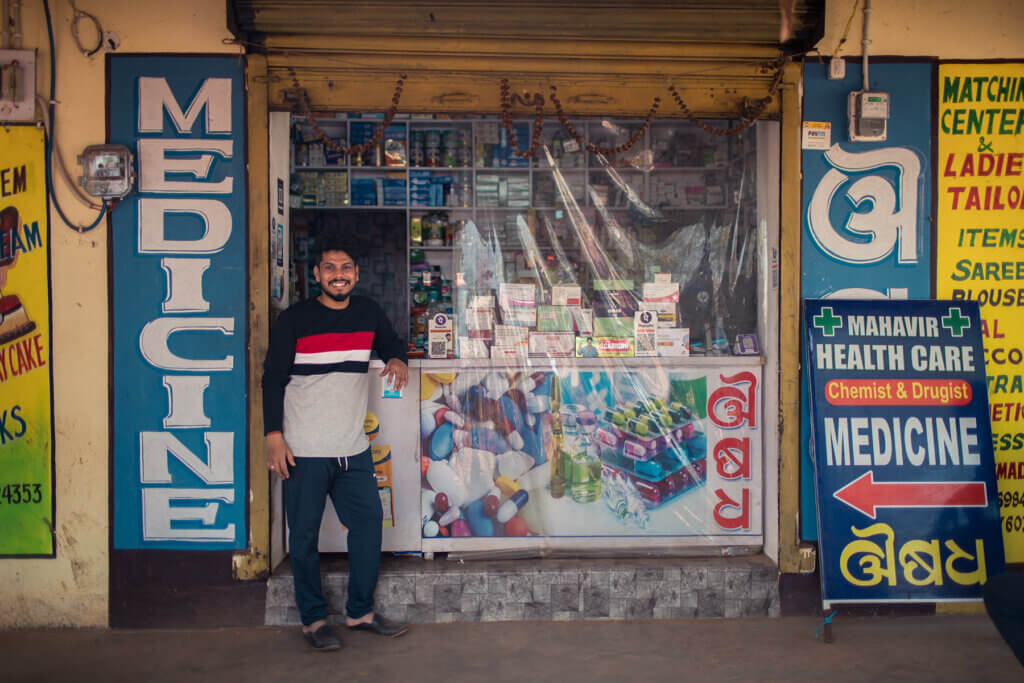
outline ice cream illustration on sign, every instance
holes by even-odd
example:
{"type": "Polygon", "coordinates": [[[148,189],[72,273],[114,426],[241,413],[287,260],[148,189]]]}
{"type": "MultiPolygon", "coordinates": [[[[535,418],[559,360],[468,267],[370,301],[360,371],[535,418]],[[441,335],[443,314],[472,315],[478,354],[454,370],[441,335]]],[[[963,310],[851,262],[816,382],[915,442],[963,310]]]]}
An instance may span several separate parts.
{"type": "Polygon", "coordinates": [[[3,295],[8,273],[14,266],[17,260],[18,251],[23,249],[18,233],[19,223],[19,215],[16,207],[8,207],[0,211],[0,344],[14,340],[34,330],[36,325],[28,316],[18,296],[13,294],[3,295]]]}

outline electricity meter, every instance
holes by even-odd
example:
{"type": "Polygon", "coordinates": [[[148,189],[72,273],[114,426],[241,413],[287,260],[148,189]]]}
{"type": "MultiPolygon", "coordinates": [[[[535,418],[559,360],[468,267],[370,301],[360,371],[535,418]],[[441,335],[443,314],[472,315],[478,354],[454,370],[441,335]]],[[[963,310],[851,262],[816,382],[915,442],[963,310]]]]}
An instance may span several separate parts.
{"type": "Polygon", "coordinates": [[[885,141],[887,134],[887,121],[889,117],[890,97],[888,92],[880,91],[865,91],[850,92],[848,97],[849,135],[851,141],[885,141]]]}
{"type": "Polygon", "coordinates": [[[123,145],[90,145],[84,149],[78,160],[84,170],[79,182],[88,194],[106,200],[122,198],[131,191],[135,180],[134,157],[129,148],[123,145]]]}

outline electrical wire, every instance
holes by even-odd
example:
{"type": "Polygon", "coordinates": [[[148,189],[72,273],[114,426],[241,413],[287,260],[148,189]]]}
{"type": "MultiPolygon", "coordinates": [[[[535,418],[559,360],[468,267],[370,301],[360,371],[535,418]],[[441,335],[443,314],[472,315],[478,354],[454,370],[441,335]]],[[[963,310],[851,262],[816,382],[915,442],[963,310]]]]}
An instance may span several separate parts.
{"type": "Polygon", "coordinates": [[[93,202],[93,197],[85,193],[80,184],[74,181],[70,175],[56,142],[55,130],[51,125],[48,113],[48,103],[42,95],[37,95],[36,99],[42,112],[43,126],[48,136],[53,138],[52,154],[49,160],[55,163],[65,183],[74,193],[75,198],[82,204],[90,209],[97,210],[102,209],[102,203],[93,202]]]}
{"type": "Polygon", "coordinates": [[[9,19],[11,27],[10,35],[11,39],[10,45],[12,49],[18,50],[22,48],[22,41],[21,0],[13,0],[10,4],[10,15],[9,19]]]}
{"type": "Polygon", "coordinates": [[[871,0],[864,0],[862,28],[862,58],[863,64],[862,68],[863,82],[863,91],[866,92],[870,89],[869,76],[869,46],[870,42],[869,35],[869,21],[871,10],[871,0]]]}
{"type": "Polygon", "coordinates": [[[831,57],[834,58],[838,57],[839,52],[842,46],[846,41],[852,24],[853,19],[855,16],[861,0],[855,0],[852,9],[842,36],[836,45],[831,57]]]}
{"type": "Polygon", "coordinates": [[[102,26],[97,17],[87,12],[79,10],[76,6],[74,0],[69,0],[74,16],[71,25],[71,32],[77,47],[81,51],[84,56],[90,57],[100,50],[103,44],[103,38],[104,34],[102,26]],[[92,49],[88,49],[82,45],[79,34],[78,22],[84,18],[90,20],[93,24],[97,33],[96,40],[96,44],[92,49]]]}
{"type": "Polygon", "coordinates": [[[0,22],[2,22],[2,27],[0,27],[0,48],[5,50],[9,48],[9,44],[8,40],[10,19],[9,0],[2,0],[2,16],[0,16],[0,22]]]}
{"type": "MultiPolygon", "coordinates": [[[[99,214],[93,223],[87,226],[77,226],[66,217],[58,201],[53,189],[51,156],[53,151],[53,135],[46,135],[46,181],[47,191],[53,202],[53,206],[66,225],[80,233],[84,233],[96,228],[107,213],[107,204],[105,203],[101,206],[99,214]]],[[[47,0],[43,0],[43,4],[46,20],[50,53],[50,95],[48,104],[49,118],[51,125],[55,128],[56,58],[51,14],[47,0]]]]}

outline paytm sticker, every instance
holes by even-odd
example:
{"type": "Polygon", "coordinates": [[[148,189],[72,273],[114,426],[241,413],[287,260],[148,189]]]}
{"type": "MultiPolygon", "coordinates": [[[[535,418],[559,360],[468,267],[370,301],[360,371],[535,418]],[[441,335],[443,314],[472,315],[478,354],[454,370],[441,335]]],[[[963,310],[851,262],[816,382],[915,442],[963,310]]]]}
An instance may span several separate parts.
{"type": "Polygon", "coordinates": [[[831,145],[831,122],[822,122],[804,121],[802,131],[802,149],[809,150],[827,150],[831,145]]]}

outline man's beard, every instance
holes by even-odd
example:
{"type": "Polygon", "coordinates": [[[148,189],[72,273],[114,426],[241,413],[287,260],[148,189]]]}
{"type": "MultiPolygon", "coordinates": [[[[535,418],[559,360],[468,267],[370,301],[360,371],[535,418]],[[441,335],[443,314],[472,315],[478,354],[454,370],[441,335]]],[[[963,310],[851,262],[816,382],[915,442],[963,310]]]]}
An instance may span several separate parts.
{"type": "Polygon", "coordinates": [[[336,294],[330,290],[333,287],[347,287],[351,285],[351,281],[345,280],[335,280],[324,285],[321,289],[326,295],[339,303],[345,303],[353,290],[349,290],[343,294],[336,294]]]}
{"type": "Polygon", "coordinates": [[[342,303],[346,301],[350,297],[351,292],[341,293],[334,293],[329,290],[325,289],[323,291],[328,297],[337,302],[342,303]]]}

